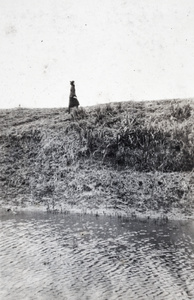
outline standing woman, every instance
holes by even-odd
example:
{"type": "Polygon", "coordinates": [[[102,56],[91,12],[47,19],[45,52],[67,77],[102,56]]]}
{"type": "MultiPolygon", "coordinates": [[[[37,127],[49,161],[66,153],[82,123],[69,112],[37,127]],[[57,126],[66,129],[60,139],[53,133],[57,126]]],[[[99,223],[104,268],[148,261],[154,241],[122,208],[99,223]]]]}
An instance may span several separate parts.
{"type": "Polygon", "coordinates": [[[70,81],[71,88],[70,89],[69,105],[69,114],[70,112],[70,108],[75,107],[77,107],[78,109],[79,103],[79,102],[77,98],[75,90],[75,86],[74,81],[70,81]]]}

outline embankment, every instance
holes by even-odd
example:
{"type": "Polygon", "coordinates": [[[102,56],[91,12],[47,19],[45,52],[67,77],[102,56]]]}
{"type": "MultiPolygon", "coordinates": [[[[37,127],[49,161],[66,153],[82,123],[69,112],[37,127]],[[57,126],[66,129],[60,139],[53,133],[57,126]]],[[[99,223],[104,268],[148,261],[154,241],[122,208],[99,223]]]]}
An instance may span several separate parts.
{"type": "Polygon", "coordinates": [[[152,212],[163,214],[189,216],[194,216],[194,127],[193,123],[194,109],[194,100],[171,100],[167,101],[113,103],[94,107],[81,108],[69,115],[65,108],[51,109],[24,109],[0,110],[0,124],[1,128],[0,139],[0,202],[2,208],[29,208],[33,206],[40,207],[55,212],[59,211],[64,212],[70,209],[78,209],[83,212],[90,211],[116,211],[121,213],[139,213],[148,215],[152,212]]]}

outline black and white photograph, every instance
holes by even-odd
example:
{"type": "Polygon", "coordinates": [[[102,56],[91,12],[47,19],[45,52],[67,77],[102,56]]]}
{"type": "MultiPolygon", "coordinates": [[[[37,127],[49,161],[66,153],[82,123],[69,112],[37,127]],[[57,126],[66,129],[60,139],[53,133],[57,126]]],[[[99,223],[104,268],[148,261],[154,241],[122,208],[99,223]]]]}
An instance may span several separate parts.
{"type": "Polygon", "coordinates": [[[194,300],[194,0],[0,0],[0,300],[194,300]]]}

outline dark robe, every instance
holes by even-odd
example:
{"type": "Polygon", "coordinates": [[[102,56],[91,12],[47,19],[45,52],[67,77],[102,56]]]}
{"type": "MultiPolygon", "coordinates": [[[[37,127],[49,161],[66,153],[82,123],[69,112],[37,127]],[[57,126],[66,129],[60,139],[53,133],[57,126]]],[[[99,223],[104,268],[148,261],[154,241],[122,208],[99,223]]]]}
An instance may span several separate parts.
{"type": "Polygon", "coordinates": [[[75,90],[75,86],[74,83],[71,83],[71,86],[69,100],[69,114],[70,112],[70,108],[74,107],[78,107],[79,106],[79,102],[77,98],[75,90]]]}

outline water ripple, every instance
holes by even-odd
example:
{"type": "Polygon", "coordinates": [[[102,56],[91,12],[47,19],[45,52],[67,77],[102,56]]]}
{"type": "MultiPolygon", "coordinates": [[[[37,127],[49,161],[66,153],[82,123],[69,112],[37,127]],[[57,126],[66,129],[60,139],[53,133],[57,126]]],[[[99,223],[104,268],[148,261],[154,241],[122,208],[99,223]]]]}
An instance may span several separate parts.
{"type": "Polygon", "coordinates": [[[181,300],[194,299],[194,222],[170,222],[161,226],[157,225],[153,221],[143,222],[136,220],[127,220],[101,216],[97,218],[91,216],[67,215],[25,214],[26,215],[5,216],[1,218],[0,227],[0,299],[12,300],[19,299],[49,299],[98,300],[134,299],[181,300]]]}

